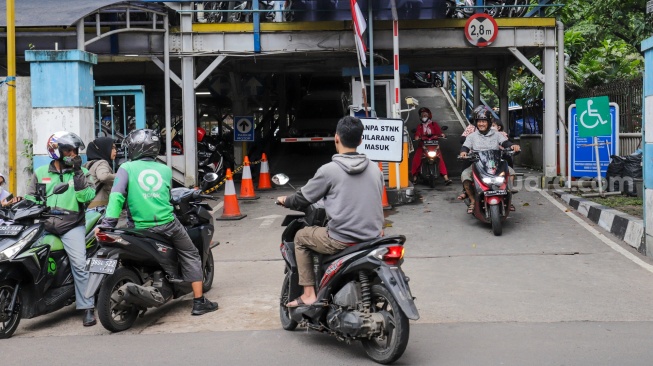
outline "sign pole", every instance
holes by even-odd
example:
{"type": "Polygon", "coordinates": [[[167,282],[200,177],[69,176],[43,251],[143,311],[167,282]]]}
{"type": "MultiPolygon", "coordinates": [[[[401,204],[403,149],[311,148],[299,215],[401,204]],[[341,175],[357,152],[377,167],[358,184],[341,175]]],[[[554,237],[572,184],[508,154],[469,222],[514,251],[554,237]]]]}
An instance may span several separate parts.
{"type": "Polygon", "coordinates": [[[594,136],[593,138],[593,142],[596,158],[596,165],[598,184],[599,189],[599,193],[602,197],[603,195],[603,189],[602,185],[601,168],[600,163],[599,148],[598,137],[594,136]]]}

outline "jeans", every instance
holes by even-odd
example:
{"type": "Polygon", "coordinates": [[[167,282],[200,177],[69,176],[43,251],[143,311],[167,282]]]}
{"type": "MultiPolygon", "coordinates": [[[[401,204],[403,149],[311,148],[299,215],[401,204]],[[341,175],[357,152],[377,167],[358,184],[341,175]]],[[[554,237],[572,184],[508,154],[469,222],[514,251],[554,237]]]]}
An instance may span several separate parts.
{"type": "Polygon", "coordinates": [[[84,293],[88,284],[89,278],[89,273],[85,270],[86,262],[86,251],[85,230],[85,226],[77,226],[60,237],[63,243],[64,249],[68,256],[74,280],[76,299],[76,309],[94,309],[94,297],[88,298],[84,298],[84,293]]]}

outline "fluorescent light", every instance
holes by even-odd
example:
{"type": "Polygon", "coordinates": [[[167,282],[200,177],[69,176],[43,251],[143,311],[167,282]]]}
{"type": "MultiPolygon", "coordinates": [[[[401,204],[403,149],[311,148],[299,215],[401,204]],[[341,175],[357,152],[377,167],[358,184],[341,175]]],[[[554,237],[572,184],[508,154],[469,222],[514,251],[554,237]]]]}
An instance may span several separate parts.
{"type": "Polygon", "coordinates": [[[124,56],[129,57],[137,57],[140,55],[136,54],[127,54],[124,56]]]}
{"type": "Polygon", "coordinates": [[[208,117],[208,114],[203,114],[203,117],[208,117]]]}
{"type": "Polygon", "coordinates": [[[210,95],[210,92],[206,91],[207,92],[195,92],[196,95],[210,95]]]}

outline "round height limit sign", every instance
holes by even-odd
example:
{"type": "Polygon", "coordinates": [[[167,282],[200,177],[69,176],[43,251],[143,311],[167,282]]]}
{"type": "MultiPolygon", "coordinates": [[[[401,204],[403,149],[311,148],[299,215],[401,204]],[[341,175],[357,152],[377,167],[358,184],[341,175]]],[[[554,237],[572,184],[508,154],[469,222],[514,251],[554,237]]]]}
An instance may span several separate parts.
{"type": "Polygon", "coordinates": [[[484,13],[479,13],[470,17],[465,24],[465,35],[467,40],[473,45],[479,47],[485,47],[491,45],[496,39],[498,32],[498,25],[492,16],[484,13]]]}

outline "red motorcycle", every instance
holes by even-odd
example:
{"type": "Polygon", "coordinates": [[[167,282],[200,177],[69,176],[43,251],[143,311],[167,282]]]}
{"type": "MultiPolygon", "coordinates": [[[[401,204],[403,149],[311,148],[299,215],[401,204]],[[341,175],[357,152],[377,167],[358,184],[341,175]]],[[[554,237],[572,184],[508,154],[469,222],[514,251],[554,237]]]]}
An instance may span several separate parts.
{"type": "MultiPolygon", "coordinates": [[[[477,219],[484,223],[491,223],[493,232],[496,237],[502,235],[502,224],[507,218],[509,214],[512,198],[512,193],[508,185],[510,178],[510,174],[507,162],[501,157],[506,156],[511,156],[515,153],[510,150],[487,150],[471,152],[467,157],[462,159],[466,159],[472,162],[472,172],[475,202],[473,214],[477,219]]],[[[469,200],[465,201],[469,206],[469,200]]]]}
{"type": "MultiPolygon", "coordinates": [[[[422,155],[420,169],[418,172],[418,180],[428,184],[431,188],[435,188],[436,179],[440,176],[439,165],[442,158],[439,143],[439,139],[447,139],[442,137],[433,135],[425,135],[419,140],[414,141],[421,141],[422,147],[422,155]]],[[[446,130],[448,126],[443,126],[441,130],[446,130]]]]}

